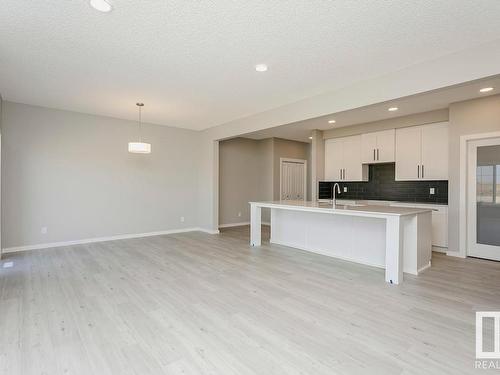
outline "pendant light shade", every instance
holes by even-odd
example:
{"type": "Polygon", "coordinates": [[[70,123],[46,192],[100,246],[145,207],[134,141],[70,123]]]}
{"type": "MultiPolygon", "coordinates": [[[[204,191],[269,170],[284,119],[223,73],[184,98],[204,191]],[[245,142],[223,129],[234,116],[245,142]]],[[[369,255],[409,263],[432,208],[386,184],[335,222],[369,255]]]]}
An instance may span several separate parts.
{"type": "Polygon", "coordinates": [[[142,103],[136,103],[136,104],[139,109],[139,141],[137,142],[129,142],[128,145],[128,153],[150,154],[151,152],[151,144],[149,143],[142,142],[142,136],[141,132],[142,128],[142,107],[145,105],[142,103]]]}
{"type": "Polygon", "coordinates": [[[151,144],[142,142],[129,142],[128,145],[128,151],[131,153],[140,153],[147,154],[151,153],[151,144]]]}

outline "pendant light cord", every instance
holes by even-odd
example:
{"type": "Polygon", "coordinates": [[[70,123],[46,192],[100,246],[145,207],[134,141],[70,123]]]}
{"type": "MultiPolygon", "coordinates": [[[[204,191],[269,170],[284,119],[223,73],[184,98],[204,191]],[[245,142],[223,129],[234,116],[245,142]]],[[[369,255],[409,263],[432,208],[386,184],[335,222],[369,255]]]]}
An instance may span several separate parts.
{"type": "Polygon", "coordinates": [[[139,106],[139,142],[142,142],[142,108],[143,107],[139,106]]]}

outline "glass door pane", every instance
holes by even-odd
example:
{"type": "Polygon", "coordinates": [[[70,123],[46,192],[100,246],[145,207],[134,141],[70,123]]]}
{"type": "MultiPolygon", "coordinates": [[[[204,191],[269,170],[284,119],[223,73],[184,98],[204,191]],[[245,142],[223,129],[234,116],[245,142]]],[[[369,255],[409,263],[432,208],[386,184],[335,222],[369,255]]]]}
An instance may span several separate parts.
{"type": "Polygon", "coordinates": [[[477,243],[485,245],[500,246],[500,145],[495,146],[481,146],[477,148],[476,187],[476,193],[477,243]]]}

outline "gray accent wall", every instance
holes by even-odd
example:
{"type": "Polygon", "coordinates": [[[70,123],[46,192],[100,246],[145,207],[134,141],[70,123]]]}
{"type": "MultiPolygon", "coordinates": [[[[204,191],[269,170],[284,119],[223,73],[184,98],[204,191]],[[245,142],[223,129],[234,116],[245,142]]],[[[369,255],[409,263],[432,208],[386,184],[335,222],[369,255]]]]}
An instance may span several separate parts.
{"type": "Polygon", "coordinates": [[[199,132],[149,124],[143,124],[143,139],[152,144],[152,153],[148,155],[130,154],[127,150],[127,143],[138,138],[137,122],[51,109],[9,102],[3,102],[2,189],[2,228],[3,248],[104,237],[118,235],[133,234],[198,227],[198,211],[197,207],[200,141],[199,132]],[[40,233],[43,227],[47,228],[47,234],[40,233]]]}
{"type": "Polygon", "coordinates": [[[450,119],[449,136],[449,250],[455,252],[459,252],[459,229],[460,187],[460,177],[462,173],[466,173],[466,171],[460,169],[460,136],[467,135],[500,131],[500,94],[479,99],[455,103],[450,105],[449,112],[450,119]]]}
{"type": "MultiPolygon", "coordinates": [[[[244,138],[235,138],[219,142],[219,225],[224,225],[250,222],[249,201],[267,201],[279,199],[280,191],[280,158],[288,158],[303,159],[307,161],[307,178],[309,182],[311,178],[310,171],[310,146],[306,143],[275,138],[256,140],[244,138]]],[[[263,210],[262,218],[265,223],[270,219],[268,210],[263,210]]],[[[307,193],[310,200],[310,190],[307,193]]]]}
{"type": "Polygon", "coordinates": [[[272,152],[272,144],[269,139],[261,141],[243,138],[237,138],[220,142],[219,147],[219,221],[220,225],[249,222],[250,218],[249,201],[259,201],[272,200],[272,166],[271,162],[272,152]]]}

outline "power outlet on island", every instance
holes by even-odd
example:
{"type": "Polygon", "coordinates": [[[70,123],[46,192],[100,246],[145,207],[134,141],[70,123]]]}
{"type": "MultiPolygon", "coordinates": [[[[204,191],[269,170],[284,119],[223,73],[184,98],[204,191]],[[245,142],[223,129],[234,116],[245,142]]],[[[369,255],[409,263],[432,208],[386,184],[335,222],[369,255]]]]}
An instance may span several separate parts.
{"type": "Polygon", "coordinates": [[[242,213],[240,212],[238,212],[238,217],[241,217],[242,215],[242,213]]]}
{"type": "Polygon", "coordinates": [[[435,193],[435,188],[430,188],[429,190],[429,194],[432,195],[436,194],[435,193]]]}
{"type": "Polygon", "coordinates": [[[180,217],[180,222],[185,222],[185,217],[183,216],[180,217]]]}
{"type": "Polygon", "coordinates": [[[48,230],[48,228],[46,227],[42,227],[40,231],[41,234],[47,234],[48,230]]]}
{"type": "Polygon", "coordinates": [[[347,187],[343,187],[343,192],[348,192],[348,188],[347,187]]]}

